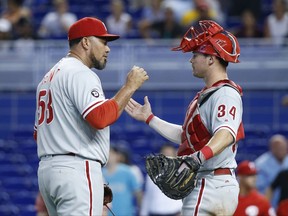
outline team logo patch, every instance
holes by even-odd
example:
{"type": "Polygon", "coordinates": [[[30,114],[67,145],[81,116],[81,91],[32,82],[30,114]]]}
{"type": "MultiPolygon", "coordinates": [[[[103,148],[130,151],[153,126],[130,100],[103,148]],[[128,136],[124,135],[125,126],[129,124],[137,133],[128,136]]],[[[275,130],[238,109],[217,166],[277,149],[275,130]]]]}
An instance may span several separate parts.
{"type": "Polygon", "coordinates": [[[93,89],[91,92],[92,96],[98,98],[100,94],[99,93],[97,90],[93,89]]]}

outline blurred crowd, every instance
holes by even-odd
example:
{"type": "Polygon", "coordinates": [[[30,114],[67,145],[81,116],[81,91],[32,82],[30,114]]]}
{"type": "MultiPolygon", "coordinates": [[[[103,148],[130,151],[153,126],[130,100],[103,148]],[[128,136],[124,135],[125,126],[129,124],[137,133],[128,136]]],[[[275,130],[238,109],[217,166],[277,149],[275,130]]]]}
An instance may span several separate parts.
{"type": "Polygon", "coordinates": [[[52,0],[54,1],[42,0],[2,0],[0,7],[0,40],[25,40],[25,41],[37,39],[66,39],[67,31],[71,24],[84,16],[93,16],[105,20],[108,30],[116,34],[120,34],[122,38],[140,38],[151,39],[158,38],[167,39],[181,37],[190,26],[195,25],[202,19],[211,19],[216,21],[240,38],[274,38],[277,44],[282,44],[285,38],[288,34],[288,25],[287,0],[235,0],[233,1],[223,0],[120,0],[101,1],[101,0],[86,1],[52,0]],[[94,8],[99,9],[93,13],[94,8]],[[86,9],[90,5],[91,10],[86,9]],[[83,5],[83,11],[80,9],[83,5]]]}
{"type": "Polygon", "coordinates": [[[255,161],[241,161],[238,165],[237,174],[240,187],[239,202],[235,215],[235,216],[246,215],[251,215],[288,216],[288,187],[287,183],[288,179],[288,142],[286,137],[281,134],[275,134],[269,138],[267,145],[269,146],[269,150],[256,158],[255,161]]]}

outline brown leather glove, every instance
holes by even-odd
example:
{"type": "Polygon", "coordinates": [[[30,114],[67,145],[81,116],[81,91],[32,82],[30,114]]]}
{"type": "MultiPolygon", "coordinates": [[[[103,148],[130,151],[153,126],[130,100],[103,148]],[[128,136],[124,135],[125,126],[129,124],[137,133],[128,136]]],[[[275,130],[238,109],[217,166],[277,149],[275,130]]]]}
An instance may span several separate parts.
{"type": "Polygon", "coordinates": [[[103,204],[104,206],[107,205],[107,204],[112,202],[113,198],[113,194],[111,188],[106,184],[104,184],[104,197],[103,204]]]}

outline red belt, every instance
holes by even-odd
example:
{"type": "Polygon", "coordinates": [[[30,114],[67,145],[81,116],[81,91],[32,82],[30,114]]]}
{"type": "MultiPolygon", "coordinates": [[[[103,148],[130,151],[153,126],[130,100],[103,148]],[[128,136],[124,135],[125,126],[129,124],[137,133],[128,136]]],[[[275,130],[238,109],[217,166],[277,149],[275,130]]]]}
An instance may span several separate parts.
{"type": "Polygon", "coordinates": [[[215,176],[220,175],[232,175],[232,173],[230,169],[228,168],[219,168],[214,170],[214,174],[215,176]]]}

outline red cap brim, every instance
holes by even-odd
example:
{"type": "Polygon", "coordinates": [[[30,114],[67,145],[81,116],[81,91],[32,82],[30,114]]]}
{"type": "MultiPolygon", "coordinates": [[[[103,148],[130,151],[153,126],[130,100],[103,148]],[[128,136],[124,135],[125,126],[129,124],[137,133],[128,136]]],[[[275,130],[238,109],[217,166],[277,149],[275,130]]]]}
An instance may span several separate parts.
{"type": "Polygon", "coordinates": [[[121,37],[118,35],[108,34],[104,34],[106,35],[96,36],[97,37],[102,38],[108,41],[113,41],[118,39],[121,37]]]}

